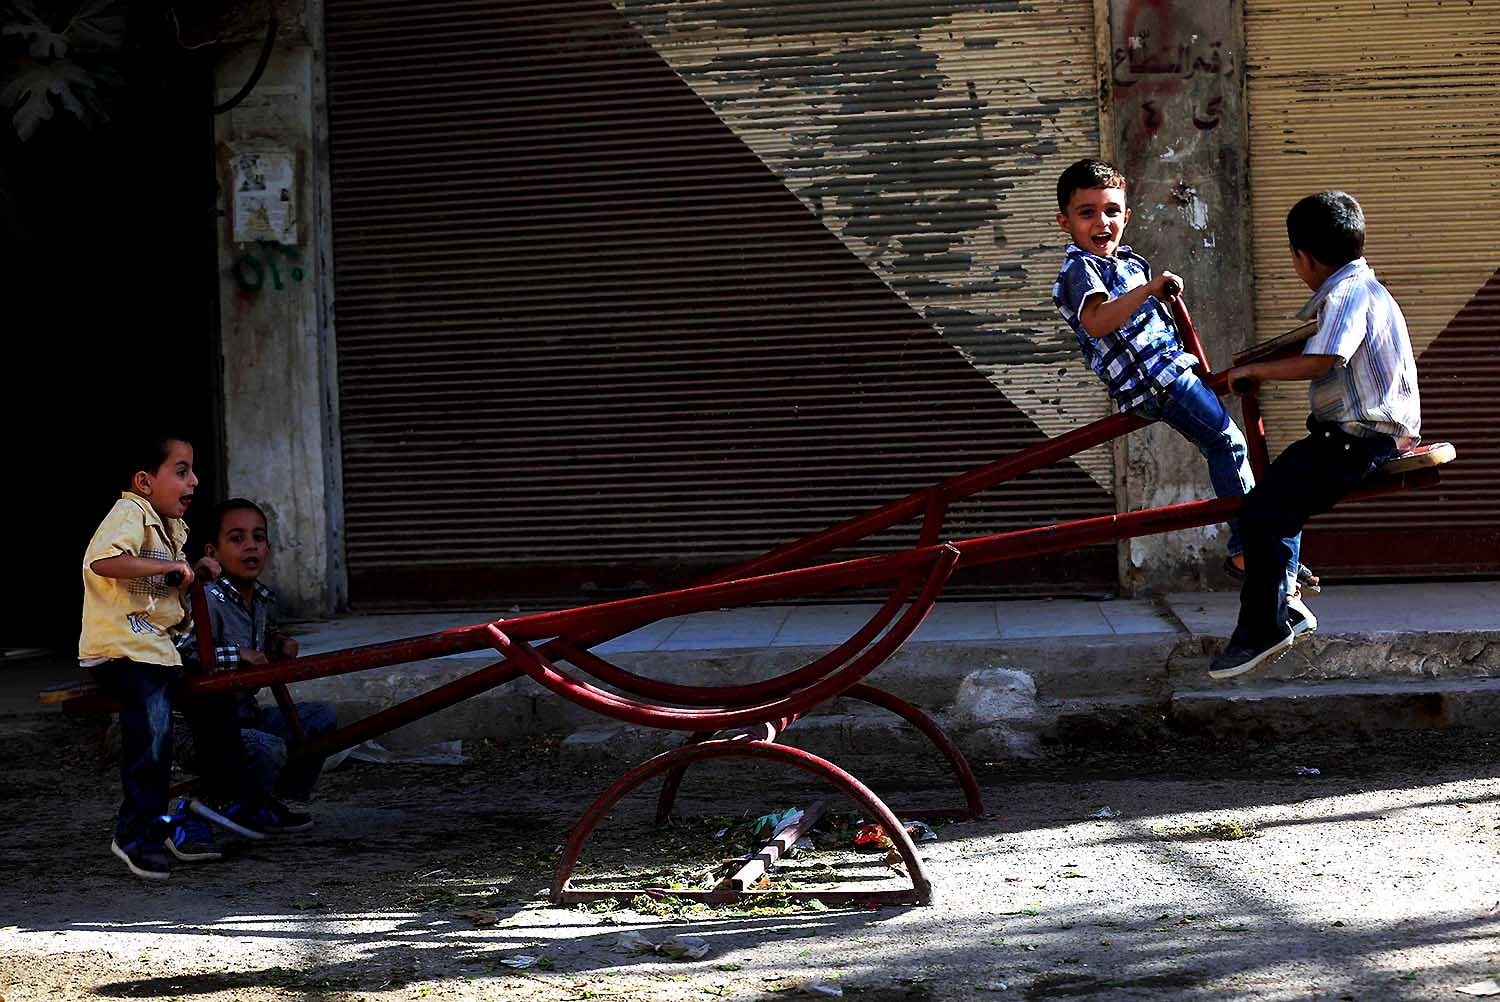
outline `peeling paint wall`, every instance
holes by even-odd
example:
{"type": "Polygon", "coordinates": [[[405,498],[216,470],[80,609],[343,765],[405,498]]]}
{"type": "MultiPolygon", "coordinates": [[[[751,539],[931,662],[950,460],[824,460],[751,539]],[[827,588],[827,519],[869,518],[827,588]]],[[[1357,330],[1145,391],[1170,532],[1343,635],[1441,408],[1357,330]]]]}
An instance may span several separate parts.
{"type": "MultiPolygon", "coordinates": [[[[1055,225],[1055,178],[1065,164],[1099,152],[1093,11],[1087,0],[1004,2],[905,0],[883,4],[808,2],[747,3],[742,0],[616,0],[615,4],[715,112],[848,247],[1050,436],[1108,414],[1110,405],[1049,298],[1064,242],[1055,225]]],[[[1111,455],[1100,447],[1078,458],[1098,484],[1112,490],[1111,455]]]]}
{"type": "MultiPolygon", "coordinates": [[[[326,255],[322,247],[325,158],[322,151],[319,69],[310,45],[275,50],[261,82],[241,105],[216,119],[220,184],[220,293],[226,484],[230,495],[252,498],[267,511],[275,553],[270,577],[289,615],[329,614],[341,603],[340,513],[333,359],[327,350],[326,255]],[[241,223],[238,234],[281,232],[288,242],[236,239],[236,206],[241,223]],[[277,206],[285,207],[291,218],[269,230],[245,223],[265,215],[278,223],[277,206]],[[280,167],[290,162],[290,185],[277,181],[280,167]]],[[[216,68],[217,100],[230,98],[248,77],[259,46],[246,46],[216,68]]]]}
{"type": "MultiPolygon", "coordinates": [[[[1109,75],[1101,84],[1111,92],[1118,164],[1130,180],[1131,224],[1125,240],[1150,259],[1155,271],[1170,270],[1184,278],[1185,296],[1213,367],[1219,369],[1252,340],[1245,64],[1242,0],[1208,5],[1184,0],[1110,0],[1112,48],[1109,75]]],[[[1134,510],[1213,496],[1206,465],[1198,450],[1170,428],[1157,425],[1132,434],[1123,445],[1122,507],[1134,510]]],[[[1227,531],[1222,525],[1135,540],[1121,548],[1121,582],[1126,591],[1164,591],[1221,583],[1227,531]]]]}

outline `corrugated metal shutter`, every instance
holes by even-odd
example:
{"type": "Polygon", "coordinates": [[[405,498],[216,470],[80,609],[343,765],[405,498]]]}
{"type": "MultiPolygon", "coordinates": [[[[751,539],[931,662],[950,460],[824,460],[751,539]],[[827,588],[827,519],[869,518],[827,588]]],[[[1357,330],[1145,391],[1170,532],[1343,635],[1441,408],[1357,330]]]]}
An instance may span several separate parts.
{"type": "MultiPolygon", "coordinates": [[[[740,559],[1012,450],[1103,412],[1102,396],[1079,373],[1048,303],[1060,241],[1044,234],[1055,210],[1044,203],[1057,160],[1097,151],[1087,2],[1054,26],[1053,70],[1021,106],[999,101],[960,71],[997,52],[997,81],[1022,71],[1012,38],[990,26],[968,49],[948,41],[958,14],[993,4],[910,3],[854,7],[803,4],[409,3],[333,0],[327,5],[337,307],[350,596],[359,605],[560,598],[658,586],[740,559]],[[867,105],[822,111],[822,127],[869,144],[801,135],[808,94],[765,95],[760,123],[743,101],[706,102],[663,55],[674,17],[691,19],[701,45],[697,85],[726,69],[707,50],[753,74],[757,59],[729,47],[773,24],[805,53],[777,71],[795,76],[822,65],[821,47],[849,44],[840,19],[912,40],[918,51],[856,53],[830,70],[867,105]],[[882,264],[873,271],[849,227],[862,218],[883,225],[882,264]],[[934,328],[938,323],[1012,386],[1008,397],[934,328]],[[922,47],[929,35],[966,60],[946,69],[922,47]],[[774,160],[755,143],[778,135],[801,152],[774,160]],[[863,177],[878,156],[904,155],[876,184],[863,177]]],[[[1046,470],[958,510],[953,533],[974,534],[1111,512],[1107,465],[1046,470]]],[[[1002,570],[992,587],[1033,593],[1113,587],[1112,547],[1002,570]]],[[[1043,20],[1028,15],[1026,43],[1044,40],[1043,20]]]]}
{"type": "MultiPolygon", "coordinates": [[[[1496,350],[1500,230],[1475,221],[1475,207],[1493,202],[1500,188],[1494,173],[1500,151],[1500,3],[1439,1],[1374,3],[1337,0],[1249,0],[1246,9],[1257,339],[1263,341],[1289,328],[1308,292],[1291,270],[1284,214],[1298,198],[1321,189],[1344,188],[1359,198],[1368,218],[1366,256],[1403,307],[1417,352],[1425,439],[1453,441],[1461,459],[1445,471],[1441,493],[1420,492],[1336,511],[1315,521],[1306,541],[1308,562],[1329,573],[1357,576],[1493,573],[1500,569],[1500,444],[1478,415],[1489,413],[1500,396],[1500,353],[1496,350]]],[[[1272,453],[1305,433],[1306,385],[1288,383],[1267,394],[1272,453]]]]}

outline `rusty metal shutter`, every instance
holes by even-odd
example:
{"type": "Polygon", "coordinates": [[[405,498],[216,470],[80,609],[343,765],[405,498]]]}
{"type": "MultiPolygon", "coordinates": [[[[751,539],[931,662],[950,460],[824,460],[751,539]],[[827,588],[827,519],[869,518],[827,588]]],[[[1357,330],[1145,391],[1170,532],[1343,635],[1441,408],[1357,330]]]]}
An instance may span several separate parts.
{"type": "MultiPolygon", "coordinates": [[[[576,598],[665,585],[754,554],[1103,413],[1105,404],[1050,307],[1050,284],[1060,251],[1047,201],[1058,161],[1097,152],[1089,2],[1038,4],[1045,11],[981,15],[992,3],[836,4],[331,1],[327,6],[337,320],[349,586],[356,606],[576,598]],[[828,99],[825,80],[778,95],[774,81],[828,65],[838,78],[828,99]],[[697,88],[763,89],[760,109],[697,88]],[[749,37],[782,53],[774,72],[745,48],[749,37]],[[893,54],[863,36],[900,30],[901,50],[893,54]],[[872,183],[861,175],[897,153],[900,162],[872,183]],[[850,222],[875,219],[878,235],[851,235],[850,222]],[[1027,51],[1041,70],[1026,79],[1027,51]]],[[[950,531],[966,536],[1112,512],[1108,464],[1097,456],[1036,474],[958,508],[950,531]]],[[[1115,579],[1112,547],[998,569],[985,588],[1026,593],[1111,589],[1115,579]]],[[[901,545],[893,534],[870,549],[901,545]]]]}
{"type": "MultiPolygon", "coordinates": [[[[1375,4],[1342,0],[1249,0],[1246,9],[1257,340],[1265,340],[1293,326],[1292,316],[1310,294],[1291,271],[1284,215],[1299,197],[1327,188],[1345,189],[1358,197],[1367,215],[1366,256],[1403,308],[1417,354],[1425,439],[1453,441],[1461,459],[1444,471],[1442,488],[1334,511],[1314,521],[1306,541],[1307,560],[1321,571],[1347,576],[1494,574],[1500,567],[1500,440],[1477,415],[1488,414],[1500,396],[1500,353],[1493,347],[1500,328],[1500,230],[1474,222],[1475,205],[1494,200],[1500,146],[1500,3],[1444,0],[1375,4]]],[[[1286,383],[1268,394],[1268,428],[1274,452],[1305,433],[1307,384],[1286,383]]]]}

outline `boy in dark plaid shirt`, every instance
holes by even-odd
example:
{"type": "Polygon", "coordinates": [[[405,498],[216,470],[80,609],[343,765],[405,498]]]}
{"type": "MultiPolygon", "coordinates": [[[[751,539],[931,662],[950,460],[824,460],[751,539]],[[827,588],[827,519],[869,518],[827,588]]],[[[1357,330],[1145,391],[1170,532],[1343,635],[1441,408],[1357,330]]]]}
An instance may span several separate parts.
{"type": "MultiPolygon", "coordinates": [[[[204,587],[218,668],[225,671],[297,657],[298,642],[276,629],[276,594],[258,580],[270,557],[266,516],[258,506],[244,498],[232,498],[218,505],[211,518],[215,539],[205,546],[205,554],[218,561],[224,573],[204,587]]],[[[241,735],[249,765],[259,785],[274,795],[301,802],[308,801],[321,771],[323,760],[289,760],[290,723],[277,707],[260,705],[252,691],[237,694],[241,735]]],[[[306,812],[269,798],[261,809],[260,826],[271,832],[299,831],[311,827],[312,819],[306,812]]],[[[337,727],[335,709],[322,702],[298,702],[295,710],[309,739],[337,727]]],[[[178,644],[186,662],[197,663],[195,634],[190,631],[178,644]]],[[[191,733],[182,728],[185,740],[181,749],[184,759],[192,759],[191,733]]]]}
{"type": "MultiPolygon", "coordinates": [[[[1126,205],[1126,180],[1116,168],[1102,160],[1086,159],[1073,164],[1058,178],[1058,224],[1071,238],[1053,293],[1054,303],[1075,334],[1085,359],[1121,410],[1168,424],[1196,445],[1207,460],[1212,486],[1219,497],[1243,495],[1255,485],[1244,439],[1215,394],[1200,382],[1192,368],[1200,360],[1184,351],[1165,301],[1167,282],[1182,286],[1181,279],[1166,271],[1153,279],[1148,261],[1120,242],[1131,213],[1126,205]]],[[[1226,569],[1235,576],[1244,573],[1238,522],[1231,522],[1226,569]]]]}

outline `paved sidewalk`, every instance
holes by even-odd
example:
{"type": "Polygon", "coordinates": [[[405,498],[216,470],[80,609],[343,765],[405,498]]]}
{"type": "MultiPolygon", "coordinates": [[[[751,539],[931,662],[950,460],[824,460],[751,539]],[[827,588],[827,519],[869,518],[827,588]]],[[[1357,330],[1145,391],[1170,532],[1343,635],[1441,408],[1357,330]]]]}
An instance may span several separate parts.
{"type": "MultiPolygon", "coordinates": [[[[1237,607],[1237,592],[1174,593],[1163,600],[1040,600],[939,602],[909,643],[973,642],[1184,634],[1227,638],[1237,607]]],[[[866,621],[879,606],[872,604],[828,604],[801,606],[761,606],[717,611],[657,621],[598,647],[601,653],[767,649],[838,644],[866,621]]],[[[1326,634],[1485,632],[1500,630],[1500,581],[1481,581],[1330,587],[1321,595],[1307,597],[1326,634]]],[[[478,610],[468,613],[351,616],[302,626],[298,632],[307,654],[482,622],[495,614],[478,610]]],[[[468,657],[491,657],[486,651],[468,657]]]]}
{"type": "MultiPolygon", "coordinates": [[[[1381,585],[1333,586],[1310,600],[1321,629],[1275,666],[1227,684],[1208,680],[1205,665],[1232,629],[1237,597],[1231,592],[1174,594],[1162,600],[940,602],[913,638],[871,676],[870,682],[917,702],[959,730],[984,728],[956,704],[966,683],[1022,687],[1035,737],[1073,739],[1171,724],[1191,729],[1300,729],[1333,721],[1361,730],[1452,725],[1500,726],[1500,581],[1381,585]]],[[[876,611],[875,604],[758,607],[718,611],[661,621],[600,646],[600,652],[643,674],[690,684],[733,684],[785,672],[844,641],[876,611]]],[[[521,732],[580,732],[580,746],[611,755],[619,750],[620,730],[523,681],[482,694],[382,740],[395,747],[521,732]]],[[[480,652],[297,684],[298,696],[333,701],[350,720],[468,673],[497,655],[480,652]]],[[[492,612],[350,616],[297,628],[305,653],[322,652],[483,622],[492,612]]],[[[46,669],[0,670],[0,715],[36,712],[35,689],[74,670],[52,660],[46,669]]],[[[840,741],[872,719],[854,707],[834,707],[840,741]]]]}
{"type": "MultiPolygon", "coordinates": [[[[1434,694],[1442,707],[1424,710],[1430,723],[1471,723],[1500,702],[1500,609],[1500,581],[1332,586],[1309,601],[1321,621],[1320,631],[1273,668],[1226,685],[1206,678],[1206,662],[1231,631],[1238,598],[1231,592],[1174,594],[1162,600],[940,602],[916,634],[870,680],[939,714],[953,714],[964,681],[1017,672],[1035,700],[1041,735],[1086,735],[1093,724],[1143,726],[1168,718],[1194,728],[1211,727],[1217,717],[1253,724],[1306,721],[1308,698],[1325,699],[1329,714],[1376,720],[1369,702],[1434,694]]],[[[598,648],[631,670],[679,682],[729,685],[789,670],[845,640],[877,610],[874,604],[755,607],[711,612],[656,622],[598,648]]],[[[489,693],[394,738],[397,743],[528,730],[593,730],[584,745],[612,755],[620,730],[581,713],[525,682],[489,693]]],[[[361,713],[466,673],[496,655],[484,650],[416,666],[311,682],[303,687],[361,713]]],[[[424,633],[485,620],[485,612],[434,615],[350,617],[304,627],[301,637],[308,653],[424,633]]],[[[1387,725],[1398,726],[1409,710],[1399,708],[1387,725]]]]}

